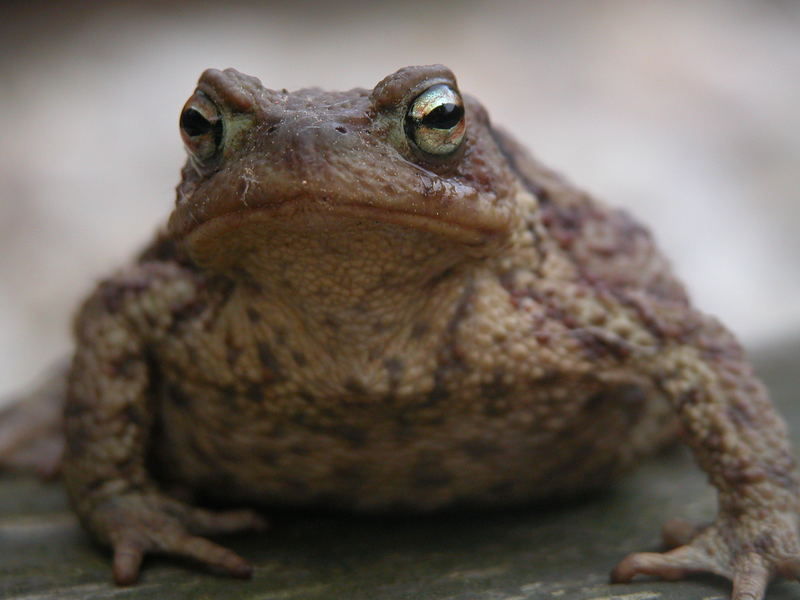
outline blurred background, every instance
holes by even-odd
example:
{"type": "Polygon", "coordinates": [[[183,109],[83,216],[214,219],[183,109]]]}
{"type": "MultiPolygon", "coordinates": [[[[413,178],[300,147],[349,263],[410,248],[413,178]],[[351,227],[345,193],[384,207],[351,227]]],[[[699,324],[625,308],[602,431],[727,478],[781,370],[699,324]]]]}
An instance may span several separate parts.
{"type": "Polygon", "coordinates": [[[800,3],[792,1],[621,0],[482,2],[294,2],[43,2],[5,3],[0,30],[0,396],[29,384],[48,364],[69,352],[69,320],[77,304],[95,280],[130,258],[168,214],[184,156],[177,128],[178,113],[203,68],[232,66],[260,78],[269,87],[369,88],[400,66],[441,62],[455,70],[462,90],[481,98],[496,122],[512,132],[539,157],[603,199],[629,208],[654,231],[700,307],[721,317],[754,350],[800,337],[800,3]]]}

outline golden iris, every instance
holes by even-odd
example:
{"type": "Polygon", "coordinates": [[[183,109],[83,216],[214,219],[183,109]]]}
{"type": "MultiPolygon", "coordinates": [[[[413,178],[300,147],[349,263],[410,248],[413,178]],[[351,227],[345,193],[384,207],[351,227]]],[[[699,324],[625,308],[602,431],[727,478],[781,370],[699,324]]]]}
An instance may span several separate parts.
{"type": "Polygon", "coordinates": [[[428,154],[443,156],[453,153],[461,144],[465,136],[466,127],[463,103],[459,94],[446,84],[439,84],[429,88],[413,100],[407,112],[405,122],[406,134],[419,149],[428,154]]]}

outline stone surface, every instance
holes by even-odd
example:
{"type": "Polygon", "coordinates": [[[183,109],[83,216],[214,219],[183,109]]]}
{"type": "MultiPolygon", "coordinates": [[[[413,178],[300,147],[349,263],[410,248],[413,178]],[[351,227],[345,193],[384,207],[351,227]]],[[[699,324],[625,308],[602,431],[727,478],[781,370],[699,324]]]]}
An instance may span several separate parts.
{"type": "MultiPolygon", "coordinates": [[[[714,517],[714,494],[684,449],[676,449],[657,457],[603,494],[559,506],[523,508],[511,511],[450,514],[422,518],[366,519],[343,515],[273,514],[273,529],[265,534],[241,536],[225,541],[256,565],[255,577],[248,583],[220,577],[160,559],[149,559],[139,586],[119,589],[111,583],[109,559],[105,551],[93,545],[78,526],[57,483],[41,483],[27,476],[0,476],[0,598],[19,600],[119,598],[141,599],[158,598],[292,600],[433,600],[721,600],[729,598],[730,584],[715,577],[698,577],[682,582],[643,581],[627,585],[608,585],[606,576],[616,561],[631,550],[658,549],[660,523],[675,515],[702,521],[714,517]]],[[[800,339],[758,355],[756,364],[796,434],[800,429],[800,404],[795,401],[800,382],[800,339]]],[[[800,599],[798,584],[779,580],[770,587],[767,600],[800,599]]]]}

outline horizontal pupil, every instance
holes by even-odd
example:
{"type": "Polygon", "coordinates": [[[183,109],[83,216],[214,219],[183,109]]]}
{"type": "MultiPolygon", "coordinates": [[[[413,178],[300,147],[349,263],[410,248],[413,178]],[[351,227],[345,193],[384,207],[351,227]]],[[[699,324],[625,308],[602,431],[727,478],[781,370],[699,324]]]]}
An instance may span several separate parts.
{"type": "Polygon", "coordinates": [[[191,138],[211,132],[212,124],[196,110],[191,108],[186,110],[181,117],[181,127],[191,138]]]}
{"type": "Polygon", "coordinates": [[[446,103],[438,106],[425,115],[421,121],[424,126],[436,129],[450,129],[456,126],[462,119],[464,112],[463,107],[452,103],[446,103]]]}

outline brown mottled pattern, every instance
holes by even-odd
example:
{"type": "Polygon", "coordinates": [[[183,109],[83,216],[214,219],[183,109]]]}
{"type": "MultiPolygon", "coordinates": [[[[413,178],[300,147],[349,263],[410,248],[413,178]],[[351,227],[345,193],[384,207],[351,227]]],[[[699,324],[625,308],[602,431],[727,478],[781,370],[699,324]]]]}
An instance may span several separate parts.
{"type": "Polygon", "coordinates": [[[735,578],[738,600],[757,597],[772,572],[799,573],[796,507],[797,479],[783,425],[733,337],[717,322],[693,309],[648,232],[624,212],[605,207],[535,161],[508,136],[491,128],[484,108],[465,96],[467,134],[457,150],[442,156],[426,154],[407,137],[409,104],[430,85],[458,86],[449,70],[440,66],[406,68],[386,78],[372,92],[274,91],[233,70],[205,72],[185,110],[195,111],[183,135],[190,153],[169,226],[133,264],[101,283],[79,313],[67,403],[65,481],[76,510],[88,530],[115,549],[114,572],[119,583],[134,581],[144,552],[163,552],[189,556],[240,577],[249,574],[247,562],[229,551],[192,535],[259,527],[262,521],[251,512],[210,513],[172,498],[158,487],[162,481],[216,501],[254,506],[325,506],[366,511],[428,511],[455,505],[503,505],[562,496],[601,486],[674,437],[678,428],[720,495],[720,519],[683,548],[669,554],[635,554],[622,562],[613,577],[626,581],[638,573],[673,576],[701,569],[735,578]]]}

